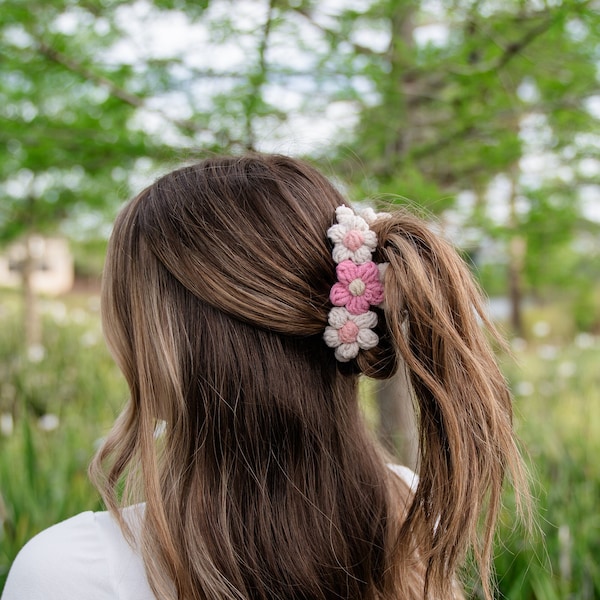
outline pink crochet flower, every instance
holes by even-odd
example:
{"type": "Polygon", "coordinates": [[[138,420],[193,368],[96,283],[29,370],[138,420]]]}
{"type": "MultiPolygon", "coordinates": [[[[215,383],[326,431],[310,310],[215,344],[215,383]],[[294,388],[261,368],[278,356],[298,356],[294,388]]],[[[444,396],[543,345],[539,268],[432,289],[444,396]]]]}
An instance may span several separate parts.
{"type": "Polygon", "coordinates": [[[367,312],[371,305],[376,306],[382,302],[384,293],[380,279],[378,266],[371,261],[356,265],[350,260],[345,260],[336,267],[338,282],[333,285],[330,294],[330,300],[334,306],[344,306],[352,314],[357,315],[367,312]]]}
{"type": "Polygon", "coordinates": [[[328,346],[335,349],[335,355],[338,361],[347,362],[356,357],[360,349],[370,349],[376,346],[379,341],[377,334],[371,329],[377,325],[377,315],[371,311],[358,315],[353,315],[343,307],[334,307],[329,314],[329,324],[324,331],[324,340],[328,346]]]}

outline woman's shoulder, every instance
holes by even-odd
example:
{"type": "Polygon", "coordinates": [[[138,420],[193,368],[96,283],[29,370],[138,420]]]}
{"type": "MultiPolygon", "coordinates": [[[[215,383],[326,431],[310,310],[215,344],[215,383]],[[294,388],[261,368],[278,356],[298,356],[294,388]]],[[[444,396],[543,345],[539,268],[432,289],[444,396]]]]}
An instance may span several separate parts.
{"type": "Polygon", "coordinates": [[[21,550],[12,565],[1,600],[46,600],[80,598],[85,596],[101,599],[115,597],[110,588],[111,584],[108,574],[108,563],[96,527],[95,512],[84,512],[44,530],[29,541],[21,550]]]}
{"type": "MultiPolygon", "coordinates": [[[[18,554],[11,568],[1,600],[72,600],[92,597],[96,600],[113,600],[117,598],[143,600],[152,599],[145,575],[141,557],[126,541],[117,522],[109,513],[87,511],[44,530],[29,541],[18,554]]],[[[135,511],[127,509],[126,520],[134,522],[135,511]]]]}

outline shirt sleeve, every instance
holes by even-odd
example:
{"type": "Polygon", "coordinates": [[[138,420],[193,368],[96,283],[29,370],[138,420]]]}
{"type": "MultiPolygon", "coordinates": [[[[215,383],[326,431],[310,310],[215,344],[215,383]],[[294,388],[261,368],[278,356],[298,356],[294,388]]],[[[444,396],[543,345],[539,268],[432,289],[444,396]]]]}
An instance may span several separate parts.
{"type": "Polygon", "coordinates": [[[20,551],[11,567],[1,600],[82,600],[87,598],[97,600],[114,600],[119,597],[112,588],[104,547],[95,523],[94,513],[86,512],[53,526],[34,537],[20,551]]]}
{"type": "Polygon", "coordinates": [[[405,466],[390,463],[388,466],[392,471],[402,479],[411,490],[413,494],[415,493],[419,482],[419,476],[409,468],[405,466]]]}

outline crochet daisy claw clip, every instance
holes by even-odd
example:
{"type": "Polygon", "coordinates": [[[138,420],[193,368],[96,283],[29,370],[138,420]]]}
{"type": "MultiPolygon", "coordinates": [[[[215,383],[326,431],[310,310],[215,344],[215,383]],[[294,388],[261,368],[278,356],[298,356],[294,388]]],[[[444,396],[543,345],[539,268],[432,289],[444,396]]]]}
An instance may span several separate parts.
{"type": "Polygon", "coordinates": [[[385,213],[378,214],[369,209],[361,216],[352,209],[343,205],[336,209],[336,223],[328,229],[327,236],[334,244],[332,256],[336,266],[337,282],[331,287],[330,300],[334,306],[329,312],[328,323],[323,336],[326,344],[335,350],[335,356],[339,362],[347,362],[356,357],[361,349],[368,350],[378,345],[379,339],[373,329],[377,324],[377,314],[370,310],[370,306],[379,306],[384,300],[383,276],[387,264],[377,264],[372,261],[372,254],[377,246],[377,236],[370,228],[368,224],[378,219],[390,216],[385,213]]]}

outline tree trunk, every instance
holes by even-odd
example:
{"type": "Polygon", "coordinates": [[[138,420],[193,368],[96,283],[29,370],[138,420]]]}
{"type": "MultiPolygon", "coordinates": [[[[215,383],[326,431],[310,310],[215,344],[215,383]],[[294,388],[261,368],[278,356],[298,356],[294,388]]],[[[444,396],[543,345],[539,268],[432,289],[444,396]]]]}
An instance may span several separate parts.
{"type": "MultiPolygon", "coordinates": [[[[390,64],[390,85],[398,87],[389,91],[395,102],[395,122],[390,124],[395,134],[391,139],[385,152],[385,167],[393,170],[404,158],[418,139],[420,134],[419,106],[410,104],[407,100],[420,89],[421,81],[407,75],[411,61],[409,55],[414,45],[415,14],[418,5],[409,3],[397,3],[390,15],[390,25],[392,36],[388,53],[390,64]]],[[[405,369],[401,367],[396,375],[388,381],[379,382],[376,391],[376,397],[379,415],[378,435],[385,448],[399,459],[401,463],[415,470],[418,459],[418,434],[410,387],[405,369]]]]}
{"type": "Polygon", "coordinates": [[[524,329],[522,311],[523,292],[522,275],[524,264],[524,260],[526,249],[526,242],[522,235],[516,233],[517,225],[517,213],[516,209],[517,191],[518,167],[514,167],[511,171],[511,186],[509,202],[509,226],[512,231],[512,235],[509,244],[508,285],[509,289],[510,309],[510,320],[511,326],[515,334],[520,337],[524,337],[524,329]]]}
{"type": "Polygon", "coordinates": [[[418,435],[415,414],[407,375],[404,368],[400,368],[398,372],[392,379],[378,383],[376,395],[379,416],[378,431],[378,437],[386,449],[399,459],[400,463],[416,471],[418,460],[418,435]]]}
{"type": "Polygon", "coordinates": [[[35,258],[32,254],[31,243],[31,237],[28,233],[24,241],[24,247],[25,249],[21,268],[21,272],[23,295],[23,307],[24,331],[25,343],[27,348],[41,344],[41,326],[39,313],[37,303],[37,296],[33,286],[33,274],[35,270],[35,258]]]}
{"type": "Polygon", "coordinates": [[[515,236],[510,240],[509,251],[509,261],[508,270],[510,305],[510,320],[511,326],[515,334],[519,337],[524,337],[524,329],[522,311],[522,302],[523,298],[522,283],[522,278],[523,258],[525,251],[525,241],[522,236],[515,236]]]}

